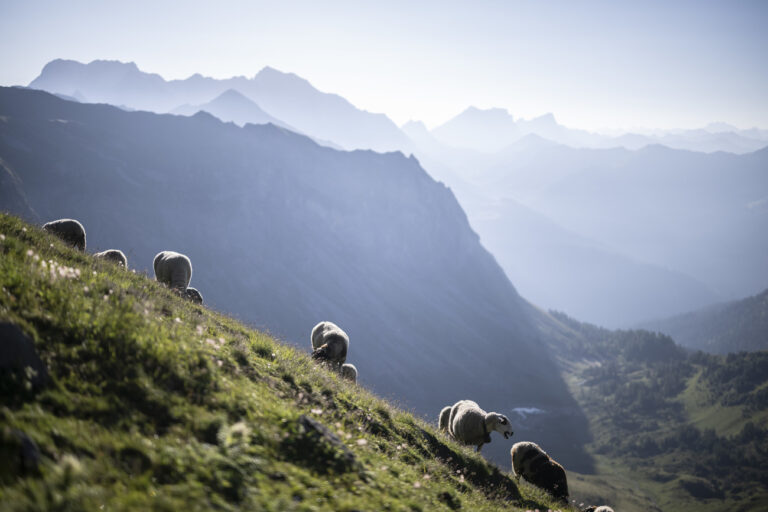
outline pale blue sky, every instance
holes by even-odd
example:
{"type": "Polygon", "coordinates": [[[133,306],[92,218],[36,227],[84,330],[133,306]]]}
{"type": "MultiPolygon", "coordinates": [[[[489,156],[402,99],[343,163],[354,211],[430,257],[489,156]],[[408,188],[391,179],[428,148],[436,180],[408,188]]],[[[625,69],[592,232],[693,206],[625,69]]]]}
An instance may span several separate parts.
{"type": "Polygon", "coordinates": [[[303,76],[321,90],[340,94],[362,109],[388,114],[398,125],[410,119],[423,119],[430,127],[443,122],[468,106],[507,108],[514,116],[530,117],[552,111],[563,124],[587,129],[696,127],[712,121],[726,121],[745,128],[757,125],[768,129],[768,1],[516,1],[418,2],[414,1],[284,2],[236,1],[72,1],[0,0],[0,85],[28,84],[48,61],[59,57],[87,62],[97,58],[135,61],[142,70],[182,79],[196,72],[220,78],[236,75],[251,76],[266,65],[303,76]]]}

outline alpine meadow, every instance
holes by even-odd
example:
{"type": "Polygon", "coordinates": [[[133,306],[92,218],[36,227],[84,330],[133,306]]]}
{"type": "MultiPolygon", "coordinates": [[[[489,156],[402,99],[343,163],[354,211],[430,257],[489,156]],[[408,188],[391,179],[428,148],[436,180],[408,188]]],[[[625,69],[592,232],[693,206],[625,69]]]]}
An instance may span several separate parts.
{"type": "Polygon", "coordinates": [[[527,2],[311,3],[228,2],[63,4],[47,0],[11,1],[0,6],[5,51],[0,54],[0,511],[162,510],[359,511],[761,512],[768,509],[768,70],[763,64],[768,7],[761,2],[527,2]]]}

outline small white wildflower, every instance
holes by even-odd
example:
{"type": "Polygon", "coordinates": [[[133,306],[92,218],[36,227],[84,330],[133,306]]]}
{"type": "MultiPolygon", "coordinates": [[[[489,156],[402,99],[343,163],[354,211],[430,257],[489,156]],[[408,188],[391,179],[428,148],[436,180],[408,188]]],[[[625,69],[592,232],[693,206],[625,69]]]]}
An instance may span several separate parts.
{"type": "Polygon", "coordinates": [[[35,254],[33,256],[34,261],[38,261],[40,260],[39,255],[35,254]]]}
{"type": "Polygon", "coordinates": [[[51,243],[50,245],[49,243],[49,247],[52,248],[55,246],[51,243]]]}
{"type": "Polygon", "coordinates": [[[174,322],[177,323],[182,323],[182,321],[179,317],[175,317],[174,322]]]}
{"type": "Polygon", "coordinates": [[[425,474],[423,477],[424,480],[430,480],[431,478],[432,477],[428,474],[425,474]]]}
{"type": "Polygon", "coordinates": [[[26,253],[26,255],[31,257],[34,253],[30,248],[26,253]]]}
{"type": "Polygon", "coordinates": [[[27,232],[27,228],[25,226],[23,229],[22,227],[22,232],[26,233],[27,232]]]}
{"type": "Polygon", "coordinates": [[[222,346],[225,342],[225,339],[221,337],[220,338],[219,336],[218,341],[222,346]]]}
{"type": "Polygon", "coordinates": [[[417,481],[418,482],[414,482],[413,487],[415,488],[419,488],[421,487],[421,483],[417,481]]]}
{"type": "Polygon", "coordinates": [[[5,236],[4,234],[0,234],[0,241],[4,241],[6,237],[5,236]]]}
{"type": "Polygon", "coordinates": [[[84,292],[87,293],[89,292],[89,288],[87,285],[83,287],[84,292]]]}
{"type": "Polygon", "coordinates": [[[98,272],[94,271],[92,273],[93,276],[95,276],[98,274],[96,273],[98,272]]]}
{"type": "Polygon", "coordinates": [[[321,409],[311,409],[310,413],[317,415],[321,415],[323,414],[323,410],[321,409]]]}
{"type": "Polygon", "coordinates": [[[110,298],[109,297],[108,295],[103,295],[103,300],[106,301],[110,298]]]}
{"type": "Polygon", "coordinates": [[[216,362],[219,367],[222,367],[223,363],[223,361],[221,360],[217,360],[216,362]]]}
{"type": "Polygon", "coordinates": [[[206,338],[205,341],[207,343],[216,349],[220,348],[218,346],[218,345],[215,340],[208,338],[206,338]]]}
{"type": "Polygon", "coordinates": [[[356,442],[356,444],[360,446],[364,446],[368,444],[368,441],[365,439],[358,439],[356,442]]]}
{"type": "Polygon", "coordinates": [[[196,332],[198,335],[202,335],[204,331],[202,325],[197,325],[196,328],[196,332]]]}

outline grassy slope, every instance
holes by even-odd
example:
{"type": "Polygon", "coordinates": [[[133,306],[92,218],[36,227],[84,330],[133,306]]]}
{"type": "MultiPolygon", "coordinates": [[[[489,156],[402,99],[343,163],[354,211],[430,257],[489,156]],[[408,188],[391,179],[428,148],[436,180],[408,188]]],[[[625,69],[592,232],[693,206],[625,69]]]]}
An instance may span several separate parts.
{"type": "Polygon", "coordinates": [[[0,510],[18,510],[233,509],[256,510],[446,510],[459,508],[476,511],[561,508],[545,494],[527,485],[520,488],[506,475],[465,448],[457,446],[423,422],[313,364],[307,356],[225,316],[186,302],[151,280],[70,249],[37,228],[0,213],[0,321],[15,323],[31,337],[52,378],[43,390],[32,389],[23,374],[0,373],[0,451],[9,456],[0,457],[0,510]],[[297,425],[300,414],[316,418],[336,434],[358,462],[349,463],[340,447],[315,440],[297,425]],[[42,455],[37,471],[22,471],[13,430],[23,431],[37,444],[42,455]]]}

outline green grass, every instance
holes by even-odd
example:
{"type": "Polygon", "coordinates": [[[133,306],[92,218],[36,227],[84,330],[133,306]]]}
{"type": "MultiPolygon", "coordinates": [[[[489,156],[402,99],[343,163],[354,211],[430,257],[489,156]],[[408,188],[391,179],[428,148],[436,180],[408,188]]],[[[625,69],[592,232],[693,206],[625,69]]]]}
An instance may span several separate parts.
{"type": "MultiPolygon", "coordinates": [[[[700,383],[701,370],[689,382],[684,392],[680,394],[680,400],[683,404],[691,423],[699,429],[714,429],[719,436],[731,436],[739,433],[747,422],[751,421],[761,425],[768,425],[768,409],[755,412],[746,411],[744,405],[726,406],[713,402],[704,386],[700,383]]],[[[764,388],[767,383],[757,389],[764,388]]]]}
{"type": "Polygon", "coordinates": [[[537,489],[527,486],[517,487],[513,479],[466,448],[457,445],[426,424],[364,390],[313,364],[307,355],[222,315],[184,300],[148,278],[72,250],[39,229],[7,215],[0,215],[0,321],[17,324],[32,340],[51,377],[41,390],[32,385],[28,371],[0,372],[0,510],[313,510],[474,511],[548,509],[568,510],[537,489]],[[22,468],[17,431],[23,432],[37,444],[41,455],[37,468],[22,468]],[[342,441],[338,444],[323,441],[299,425],[302,414],[319,421],[342,441]]]}

